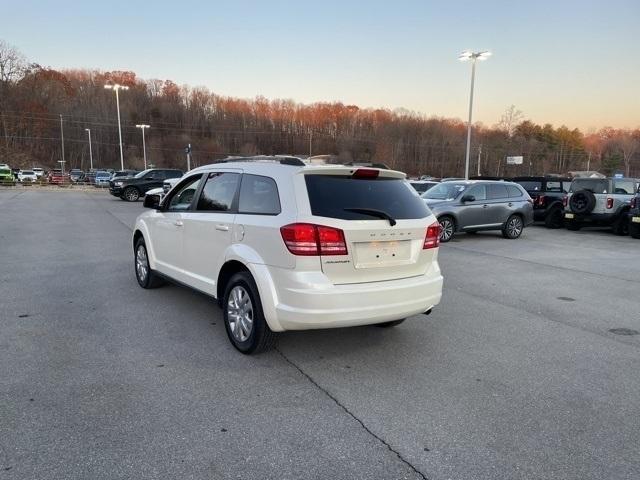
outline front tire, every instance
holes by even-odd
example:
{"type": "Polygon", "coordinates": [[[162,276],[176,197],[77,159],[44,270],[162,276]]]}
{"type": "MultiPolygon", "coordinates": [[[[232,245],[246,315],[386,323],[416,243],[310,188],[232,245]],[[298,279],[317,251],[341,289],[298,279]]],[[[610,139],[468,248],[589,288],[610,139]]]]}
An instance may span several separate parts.
{"type": "Polygon", "coordinates": [[[439,218],[438,220],[441,226],[440,242],[443,243],[449,242],[452,238],[454,234],[455,230],[455,222],[453,218],[445,215],[439,218]]]}
{"type": "Polygon", "coordinates": [[[516,239],[520,237],[524,229],[524,223],[522,219],[519,215],[511,215],[507,220],[502,230],[502,234],[504,238],[509,239],[516,239]]]}
{"type": "Polygon", "coordinates": [[[277,339],[277,334],[270,329],[265,319],[258,290],[254,280],[248,272],[239,272],[232,276],[226,287],[222,305],[225,328],[230,341],[235,348],[244,354],[258,353],[273,348],[277,339]]]}
{"type": "Polygon", "coordinates": [[[131,202],[135,202],[139,200],[140,196],[140,192],[137,188],[133,187],[128,187],[124,190],[123,194],[123,198],[127,201],[131,202]]]}
{"type": "Polygon", "coordinates": [[[146,245],[143,238],[139,238],[136,244],[134,251],[134,261],[136,278],[140,286],[145,289],[151,289],[159,287],[164,283],[163,279],[156,274],[150,267],[146,245]]]}

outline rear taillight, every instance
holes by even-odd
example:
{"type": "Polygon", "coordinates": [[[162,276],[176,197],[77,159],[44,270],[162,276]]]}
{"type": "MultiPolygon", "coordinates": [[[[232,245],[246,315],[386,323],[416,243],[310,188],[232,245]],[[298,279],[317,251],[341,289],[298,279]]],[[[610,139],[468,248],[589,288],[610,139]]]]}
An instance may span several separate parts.
{"type": "Polygon", "coordinates": [[[296,223],[281,227],[280,231],[285,244],[290,252],[295,255],[303,256],[334,255],[347,255],[347,249],[343,231],[342,230],[330,227],[303,223],[296,223]]]}
{"type": "Polygon", "coordinates": [[[614,199],[612,198],[607,198],[606,204],[606,208],[609,209],[613,208],[614,203],[614,199]]]}
{"type": "Polygon", "coordinates": [[[564,207],[566,207],[568,204],[568,196],[566,195],[564,195],[562,201],[564,207]]]}
{"type": "Polygon", "coordinates": [[[440,239],[441,227],[439,222],[435,222],[427,227],[426,235],[424,240],[423,249],[430,249],[439,247],[440,239]]]}
{"type": "Polygon", "coordinates": [[[537,202],[538,206],[544,206],[545,202],[545,197],[544,195],[540,195],[539,197],[538,195],[537,202]]]}
{"type": "Polygon", "coordinates": [[[637,197],[633,197],[631,200],[630,204],[630,208],[634,209],[635,207],[636,209],[637,201],[637,197]]]}

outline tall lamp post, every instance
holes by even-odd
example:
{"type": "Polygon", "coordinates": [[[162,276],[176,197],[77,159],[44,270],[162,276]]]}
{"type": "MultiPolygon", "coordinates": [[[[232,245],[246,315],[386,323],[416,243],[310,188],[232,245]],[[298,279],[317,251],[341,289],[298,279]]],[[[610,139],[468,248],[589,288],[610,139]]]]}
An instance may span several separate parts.
{"type": "Polygon", "coordinates": [[[64,173],[65,156],[64,143],[64,135],[63,122],[63,118],[62,114],[59,115],[60,119],[61,141],[61,158],[62,159],[57,162],[61,164],[61,169],[63,175],[64,173]]]}
{"type": "Polygon", "coordinates": [[[90,162],[90,171],[93,171],[93,167],[92,148],[91,135],[91,131],[89,128],[85,128],[86,133],[87,131],[89,144],[90,162]]]}
{"type": "Polygon", "coordinates": [[[472,115],[473,105],[474,85],[476,62],[478,60],[485,60],[492,55],[491,52],[487,51],[476,52],[464,51],[458,57],[460,61],[466,61],[471,60],[472,64],[471,81],[470,94],[469,113],[467,130],[467,134],[465,168],[465,179],[469,179],[470,150],[471,136],[472,115]]]}
{"type": "Polygon", "coordinates": [[[119,138],[120,153],[121,163],[121,170],[124,170],[123,151],[122,141],[121,126],[120,114],[119,101],[119,90],[127,90],[130,88],[127,86],[116,84],[106,85],[104,87],[105,89],[114,90],[116,95],[117,113],[118,120],[119,138]]]}
{"type": "Polygon", "coordinates": [[[142,131],[143,152],[144,162],[144,170],[148,169],[147,168],[146,148],[145,139],[145,130],[151,127],[149,126],[151,125],[142,124],[138,124],[137,123],[136,128],[140,128],[142,131]]]}

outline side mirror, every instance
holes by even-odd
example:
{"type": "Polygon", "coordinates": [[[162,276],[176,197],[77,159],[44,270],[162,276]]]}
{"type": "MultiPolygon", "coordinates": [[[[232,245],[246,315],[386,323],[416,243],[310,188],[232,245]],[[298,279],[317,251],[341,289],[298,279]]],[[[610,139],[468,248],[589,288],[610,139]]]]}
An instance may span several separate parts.
{"type": "Polygon", "coordinates": [[[464,195],[461,200],[462,203],[470,202],[474,202],[476,200],[474,196],[472,195],[464,195]]]}
{"type": "Polygon", "coordinates": [[[145,195],[143,203],[144,208],[149,208],[158,210],[160,207],[160,203],[161,199],[159,195],[145,195]]]}

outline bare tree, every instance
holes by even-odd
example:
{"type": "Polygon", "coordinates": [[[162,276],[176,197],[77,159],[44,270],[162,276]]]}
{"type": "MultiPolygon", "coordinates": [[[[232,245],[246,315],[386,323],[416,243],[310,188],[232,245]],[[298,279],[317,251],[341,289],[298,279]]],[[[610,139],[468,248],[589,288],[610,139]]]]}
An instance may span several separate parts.
{"type": "Polygon", "coordinates": [[[6,83],[15,81],[21,77],[26,68],[26,58],[14,47],[1,40],[0,41],[0,82],[6,83]]]}
{"type": "Polygon", "coordinates": [[[523,121],[524,115],[522,111],[516,109],[515,105],[510,105],[505,111],[497,125],[497,128],[506,132],[509,138],[510,138],[514,135],[516,127],[523,121]]]}
{"type": "Polygon", "coordinates": [[[631,131],[620,131],[616,142],[619,148],[622,153],[625,170],[625,174],[627,177],[630,176],[631,159],[636,152],[640,148],[640,143],[638,139],[633,136],[631,131]]]}

